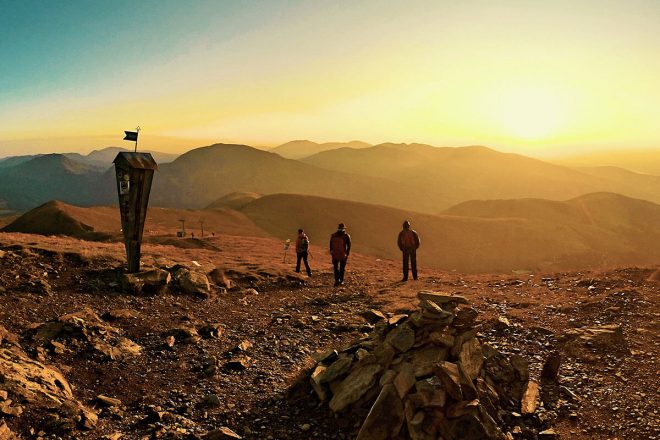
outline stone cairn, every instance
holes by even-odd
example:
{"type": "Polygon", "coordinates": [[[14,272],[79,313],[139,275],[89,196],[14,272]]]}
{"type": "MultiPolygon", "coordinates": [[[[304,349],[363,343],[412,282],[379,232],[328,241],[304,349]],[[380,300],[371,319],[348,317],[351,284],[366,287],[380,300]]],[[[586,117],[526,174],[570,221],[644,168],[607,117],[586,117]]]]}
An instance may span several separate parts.
{"type": "Polygon", "coordinates": [[[316,356],[317,364],[310,377],[311,384],[320,401],[327,402],[333,413],[369,411],[360,428],[357,439],[469,440],[529,438],[550,439],[556,438],[553,430],[542,431],[543,423],[535,413],[539,400],[539,384],[530,380],[528,362],[518,355],[507,356],[477,338],[478,327],[476,323],[477,312],[464,297],[426,291],[418,292],[421,307],[410,315],[398,315],[387,318],[382,313],[372,310],[365,317],[376,324],[371,334],[340,351],[332,350],[316,356]]]}

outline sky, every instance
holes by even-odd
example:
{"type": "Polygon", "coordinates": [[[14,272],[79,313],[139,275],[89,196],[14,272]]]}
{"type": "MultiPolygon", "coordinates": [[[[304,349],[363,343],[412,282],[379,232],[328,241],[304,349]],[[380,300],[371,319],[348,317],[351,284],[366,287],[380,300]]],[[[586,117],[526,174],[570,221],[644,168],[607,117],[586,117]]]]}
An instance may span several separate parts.
{"type": "Polygon", "coordinates": [[[173,153],[217,142],[243,143],[261,147],[274,146],[296,138],[317,141],[418,142],[441,146],[486,145],[505,151],[544,156],[612,149],[660,147],[660,1],[563,0],[365,1],[78,0],[58,1],[0,0],[0,156],[60,151],[86,151],[111,145],[131,147],[122,141],[123,131],[141,126],[140,146],[173,153]]]}

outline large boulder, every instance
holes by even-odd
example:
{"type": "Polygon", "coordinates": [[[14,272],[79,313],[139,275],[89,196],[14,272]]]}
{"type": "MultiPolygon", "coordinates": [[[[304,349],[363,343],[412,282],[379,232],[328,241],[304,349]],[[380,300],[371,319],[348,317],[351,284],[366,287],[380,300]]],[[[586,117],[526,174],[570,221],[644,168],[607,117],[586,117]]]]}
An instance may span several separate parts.
{"type": "Polygon", "coordinates": [[[211,292],[210,284],[207,276],[200,272],[189,269],[185,267],[178,267],[173,272],[173,280],[183,292],[208,297],[211,292]]]}
{"type": "Polygon", "coordinates": [[[92,428],[96,425],[97,417],[95,413],[82,405],[74,396],[72,388],[64,376],[54,368],[32,359],[17,347],[6,348],[2,347],[0,351],[0,376],[3,390],[7,392],[7,397],[3,403],[8,410],[14,409],[12,416],[20,417],[23,412],[22,406],[29,404],[31,411],[41,410],[57,414],[59,430],[70,430],[77,426],[83,428],[92,428]]]}
{"type": "Polygon", "coordinates": [[[165,292],[171,280],[171,276],[168,271],[158,268],[154,268],[136,273],[128,274],[123,274],[121,278],[121,283],[123,290],[136,294],[161,294],[165,292]]]}
{"type": "Polygon", "coordinates": [[[120,330],[103,321],[96,312],[90,308],[85,308],[74,312],[63,315],[54,320],[32,326],[28,332],[34,341],[42,345],[55,345],[60,347],[70,346],[95,351],[112,359],[136,356],[141,355],[141,347],[126,337],[121,336],[120,330]]]}
{"type": "Polygon", "coordinates": [[[564,350],[568,353],[575,356],[582,356],[590,349],[596,349],[602,352],[620,351],[626,349],[626,343],[621,325],[615,324],[609,324],[593,327],[569,329],[562,334],[560,341],[564,346],[564,350]]]}

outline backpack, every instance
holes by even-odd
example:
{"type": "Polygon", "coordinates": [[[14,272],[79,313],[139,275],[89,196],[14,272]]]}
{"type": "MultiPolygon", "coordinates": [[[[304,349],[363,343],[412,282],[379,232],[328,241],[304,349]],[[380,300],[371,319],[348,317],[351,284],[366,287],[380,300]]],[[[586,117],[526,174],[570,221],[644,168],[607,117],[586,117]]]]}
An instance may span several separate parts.
{"type": "Polygon", "coordinates": [[[412,230],[408,229],[402,232],[402,246],[406,249],[415,249],[416,247],[416,242],[415,238],[414,233],[412,230]]]}
{"type": "Polygon", "coordinates": [[[333,234],[331,241],[331,254],[334,260],[343,260],[346,256],[346,246],[345,239],[343,234],[333,234]]]}
{"type": "Polygon", "coordinates": [[[300,252],[308,252],[309,246],[309,241],[307,237],[305,237],[301,239],[300,252]]]}

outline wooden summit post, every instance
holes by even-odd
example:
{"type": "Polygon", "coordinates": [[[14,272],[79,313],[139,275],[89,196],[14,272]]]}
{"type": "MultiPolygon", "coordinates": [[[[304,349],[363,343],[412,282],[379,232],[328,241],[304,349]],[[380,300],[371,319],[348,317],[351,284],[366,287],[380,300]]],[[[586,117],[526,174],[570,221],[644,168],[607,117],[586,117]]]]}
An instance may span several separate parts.
{"type": "Polygon", "coordinates": [[[154,171],[159,168],[150,153],[126,152],[120,152],[113,162],[115,166],[120,213],[128,264],[128,273],[135,273],[140,271],[141,244],[148,203],[154,171]]]}

